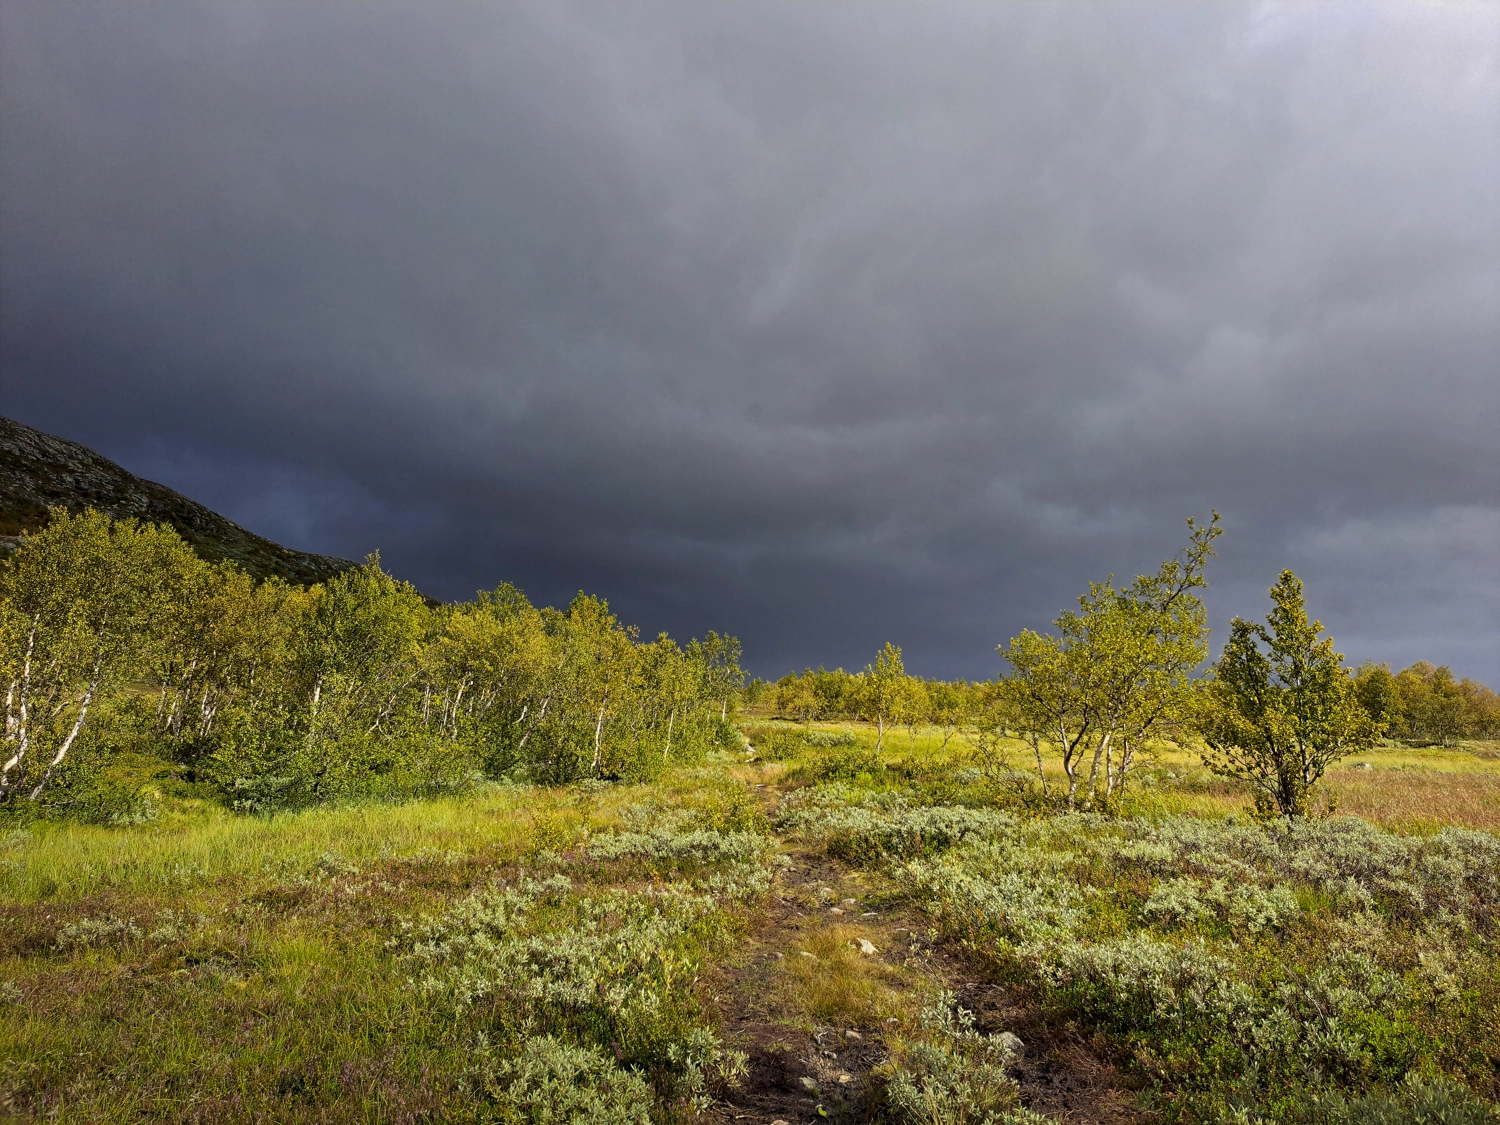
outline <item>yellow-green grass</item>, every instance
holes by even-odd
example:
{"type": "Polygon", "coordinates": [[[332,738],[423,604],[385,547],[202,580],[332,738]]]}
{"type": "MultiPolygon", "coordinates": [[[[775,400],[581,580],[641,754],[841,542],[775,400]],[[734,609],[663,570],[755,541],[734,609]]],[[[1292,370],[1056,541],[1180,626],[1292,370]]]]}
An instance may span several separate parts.
{"type": "MultiPolygon", "coordinates": [[[[1319,811],[1359,816],[1386,827],[1404,831],[1430,831],[1445,825],[1500,831],[1500,742],[1466,742],[1454,747],[1411,747],[1393,743],[1349,756],[1330,768],[1320,789],[1319,811]]],[[[1154,745],[1143,758],[1120,811],[1131,813],[1219,816],[1249,812],[1254,803],[1244,783],[1212,776],[1194,749],[1165,743],[1154,745]]],[[[888,764],[918,771],[941,771],[964,765],[981,766],[986,758],[961,734],[949,738],[945,747],[942,729],[918,726],[915,730],[887,728],[882,755],[888,764]]],[[[783,724],[800,729],[853,732],[862,744],[873,746],[878,734],[872,723],[783,724]]],[[[1005,739],[997,747],[1012,768],[1035,771],[1035,752],[1021,740],[1005,739]]],[[[1057,755],[1044,750],[1043,771],[1051,788],[1065,792],[1066,778],[1057,755]]]]}
{"type": "Polygon", "coordinates": [[[780,1010],[787,1016],[800,1019],[809,1031],[818,1024],[838,1028],[874,1027],[890,1020],[908,1020],[912,1014],[914,980],[875,956],[861,953],[861,940],[876,949],[886,944],[885,931],[857,923],[834,923],[816,917],[796,932],[794,940],[786,947],[774,985],[780,1010]]]}
{"type": "Polygon", "coordinates": [[[646,801],[660,805],[725,806],[724,815],[735,816],[739,785],[725,786],[724,770],[679,770],[653,785],[564,788],[493,786],[472,794],[400,804],[363,804],[257,818],[240,816],[201,802],[175,809],[160,822],[126,828],[44,822],[0,835],[0,904],[78,899],[112,890],[171,895],[191,889],[287,878],[327,865],[474,858],[501,863],[532,846],[563,847],[581,830],[615,824],[622,808],[646,801]]]}
{"type": "Polygon", "coordinates": [[[477,1111],[459,1081],[472,1056],[454,1014],[422,998],[387,942],[424,916],[438,914],[468,891],[530,864],[543,851],[565,851],[589,831],[620,825],[633,805],[697,808],[701,822],[735,825],[760,814],[750,791],[721,765],[675,773],[650,786],[492,787],[470,795],[405,804],[327,808],[266,818],[243,818],[192,802],[174,805],[159,823],[117,828],[41,823],[0,837],[0,1117],[53,1114],[75,1121],[352,1121],[461,1120],[477,1111]]]}
{"type": "Polygon", "coordinates": [[[537,818],[575,816],[564,799],[544,791],[497,788],[481,794],[400,805],[364,805],[250,819],[207,807],[191,819],[178,814],[165,824],[121,828],[70,824],[38,824],[0,838],[0,902],[13,904],[41,900],[60,902],[114,890],[171,895],[196,888],[288,877],[313,869],[328,855],[356,865],[380,859],[397,860],[485,852],[503,856],[525,846],[529,824],[537,818]]]}

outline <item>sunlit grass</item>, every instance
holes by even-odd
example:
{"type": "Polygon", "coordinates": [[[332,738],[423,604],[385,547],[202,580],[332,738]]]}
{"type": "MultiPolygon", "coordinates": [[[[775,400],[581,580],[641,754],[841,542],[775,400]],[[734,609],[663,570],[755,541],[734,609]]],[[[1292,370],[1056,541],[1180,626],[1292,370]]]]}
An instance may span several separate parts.
{"type": "Polygon", "coordinates": [[[902,991],[899,973],[876,956],[861,951],[861,942],[878,951],[872,939],[884,940],[876,930],[854,924],[815,923],[797,935],[794,944],[785,949],[777,984],[782,1010],[810,1022],[838,1028],[874,1027],[888,1019],[906,1019],[911,1016],[912,994],[902,991]]]}
{"type": "Polygon", "coordinates": [[[14,904],[48,898],[57,902],[109,890],[170,890],[311,869],[327,853],[357,864],[384,858],[402,858],[434,850],[440,852],[512,851],[525,845],[527,824],[535,816],[568,811],[556,795],[497,787],[483,794],[398,805],[372,805],[316,810],[259,818],[240,817],[220,810],[204,810],[194,818],[175,817],[168,824],[119,827],[42,823],[0,839],[0,899],[14,904]]]}
{"type": "MultiPolygon", "coordinates": [[[[1406,831],[1431,831],[1446,824],[1500,831],[1500,742],[1467,742],[1451,748],[1384,745],[1348,757],[1328,770],[1317,811],[1360,816],[1381,826],[1406,831]]],[[[1211,775],[1194,749],[1163,742],[1152,746],[1142,757],[1117,811],[1130,815],[1191,815],[1213,817],[1249,813],[1255,805],[1245,784],[1211,775]]],[[[889,768],[917,775],[982,767],[986,758],[962,735],[951,736],[944,747],[944,732],[934,727],[888,728],[882,758],[889,768]]],[[[1032,774],[1036,768],[1034,751],[1019,739],[1004,739],[998,743],[1000,757],[1010,768],[1032,774]]],[[[874,747],[877,732],[871,723],[785,724],[788,728],[853,732],[861,745],[874,747]]],[[[1044,752],[1043,772],[1053,793],[1065,793],[1067,780],[1055,754],[1044,752]]],[[[776,764],[778,776],[795,767],[794,761],[776,764]]],[[[871,779],[877,784],[899,784],[899,778],[871,779]]]]}

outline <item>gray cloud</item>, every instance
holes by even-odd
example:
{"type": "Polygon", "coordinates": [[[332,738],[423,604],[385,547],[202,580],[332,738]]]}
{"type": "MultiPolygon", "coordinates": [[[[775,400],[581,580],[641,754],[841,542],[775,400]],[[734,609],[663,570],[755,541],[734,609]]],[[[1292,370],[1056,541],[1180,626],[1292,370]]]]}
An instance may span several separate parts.
{"type": "Polygon", "coordinates": [[[354,556],[379,547],[389,567],[442,597],[512,578],[543,601],[597,589],[646,629],[737,631],[756,670],[863,661],[889,637],[927,674],[992,675],[996,642],[1053,617],[1092,578],[1149,569],[1182,539],[1180,517],[1218,506],[1228,526],[1210,597],[1215,618],[1264,611],[1264,591],[1287,564],[1307,578],[1311,603],[1352,658],[1449,661],[1461,672],[1500,682],[1500,12],[1488,5],[382,5],[73,5],[12,0],[0,10],[0,365],[5,413],[92,445],[290,545],[354,556]]]}

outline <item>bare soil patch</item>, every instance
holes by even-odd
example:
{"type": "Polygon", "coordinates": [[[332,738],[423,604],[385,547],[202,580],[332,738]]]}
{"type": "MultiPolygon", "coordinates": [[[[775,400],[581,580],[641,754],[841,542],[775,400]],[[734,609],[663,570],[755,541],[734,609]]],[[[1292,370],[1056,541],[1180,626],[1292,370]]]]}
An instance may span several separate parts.
{"type": "Polygon", "coordinates": [[[793,853],[794,865],[780,876],[762,912],[752,920],[735,961],[721,965],[711,985],[727,1041],[749,1055],[749,1075],[716,1109],[712,1120],[757,1125],[880,1121],[880,1083],[874,1071],[890,1057],[885,1038],[906,1020],[896,1016],[845,1022],[848,1027],[818,1020],[788,1002],[785,958],[802,957],[820,932],[861,933],[876,948],[871,969],[905,1005],[908,1020],[919,1008],[918,992],[944,988],[952,990],[983,1032],[1009,1031],[1023,1039],[1025,1054],[1014,1070],[1023,1105],[1072,1125],[1124,1125],[1148,1120],[1105,1043],[1031,1005],[1023,991],[987,979],[984,968],[960,950],[927,942],[924,920],[889,902],[883,879],[820,854],[793,853]]]}

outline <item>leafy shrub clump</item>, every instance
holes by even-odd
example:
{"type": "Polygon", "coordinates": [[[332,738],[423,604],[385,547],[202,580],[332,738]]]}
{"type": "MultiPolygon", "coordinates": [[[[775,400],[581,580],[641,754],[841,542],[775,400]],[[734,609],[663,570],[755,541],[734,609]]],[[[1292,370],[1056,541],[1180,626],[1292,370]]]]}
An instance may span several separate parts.
{"type": "Polygon", "coordinates": [[[478,1052],[478,1062],[467,1077],[475,1090],[495,1103],[502,1121],[522,1123],[566,1123],[570,1125],[650,1125],[651,1087],[636,1073],[620,1068],[611,1057],[598,1049],[572,1046],[548,1035],[526,1040],[517,1056],[494,1056],[484,1043],[478,1052]]]}
{"type": "Polygon", "coordinates": [[[813,730],[805,733],[803,739],[807,746],[819,749],[837,749],[855,746],[858,742],[856,735],[851,731],[843,730],[835,731],[813,730]]]}
{"type": "Polygon", "coordinates": [[[852,732],[799,729],[777,726],[754,726],[746,729],[745,734],[757,756],[766,761],[783,761],[803,755],[810,751],[844,751],[857,745],[859,741],[852,732]]]}
{"type": "Polygon", "coordinates": [[[1461,1086],[1444,1077],[1426,1078],[1413,1075],[1396,1090],[1362,1096],[1349,1100],[1340,1095],[1319,1099],[1309,1107],[1306,1120],[1335,1125],[1496,1125],[1500,1120],[1500,1112],[1494,1104],[1485,1104],[1461,1086]]]}
{"type": "Polygon", "coordinates": [[[1045,1125],[1048,1119],[1019,1107],[1019,1089],[1005,1068],[1020,1056],[1021,1043],[1013,1034],[985,1035],[975,1029],[973,1014],[957,1005],[951,992],[939,994],[921,1013],[919,1033],[895,1042],[891,1060],[883,1066],[886,1106],[896,1120],[914,1125],[941,1122],[957,1125],[1045,1125]]]}
{"type": "Polygon", "coordinates": [[[783,827],[801,829],[824,840],[829,854],[857,862],[872,863],[888,859],[910,859],[944,852],[964,842],[988,838],[1014,828],[1015,818],[1003,812],[948,806],[912,807],[899,797],[876,806],[840,804],[788,809],[779,820],[783,827]]]}
{"type": "Polygon", "coordinates": [[[808,756],[788,776],[793,780],[811,783],[822,783],[847,781],[880,776],[886,774],[886,766],[875,748],[851,740],[811,750],[808,756]]]}

